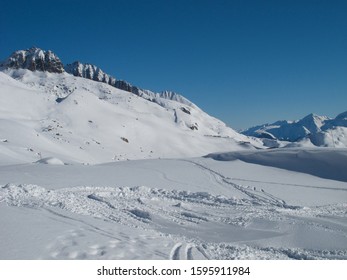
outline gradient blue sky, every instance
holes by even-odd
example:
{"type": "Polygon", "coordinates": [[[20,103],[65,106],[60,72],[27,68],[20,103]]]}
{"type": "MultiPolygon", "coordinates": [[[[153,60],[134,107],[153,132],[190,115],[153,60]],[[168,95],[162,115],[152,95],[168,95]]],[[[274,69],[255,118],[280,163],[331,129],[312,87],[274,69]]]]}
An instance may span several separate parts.
{"type": "Polygon", "coordinates": [[[0,0],[0,60],[4,59],[14,51],[35,46],[54,51],[66,64],[78,60],[97,65],[106,72],[120,79],[124,79],[143,88],[159,91],[167,89],[181,93],[210,114],[221,119],[232,127],[238,129],[281,119],[298,119],[312,112],[332,116],[347,110],[347,0],[340,0],[150,0],[115,0],[111,1],[68,0],[44,1],[0,0]]]}

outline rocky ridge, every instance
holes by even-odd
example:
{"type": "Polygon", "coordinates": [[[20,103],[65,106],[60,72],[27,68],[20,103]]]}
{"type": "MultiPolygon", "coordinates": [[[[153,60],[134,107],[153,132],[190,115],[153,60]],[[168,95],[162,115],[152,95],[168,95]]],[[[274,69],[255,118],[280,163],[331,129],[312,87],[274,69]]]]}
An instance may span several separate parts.
{"type": "Polygon", "coordinates": [[[11,54],[4,62],[0,63],[0,68],[23,69],[27,69],[33,71],[38,71],[56,73],[61,73],[65,72],[78,77],[82,77],[91,80],[108,84],[114,87],[137,95],[145,99],[156,103],[162,106],[160,98],[176,101],[186,105],[192,106],[194,104],[181,95],[171,91],[164,91],[160,93],[156,93],[149,90],[143,89],[133,85],[126,81],[122,80],[118,80],[114,77],[106,73],[100,68],[92,64],[76,61],[70,64],[63,65],[62,61],[50,50],[46,51],[36,47],[25,50],[18,50],[11,54]]]}
{"type": "Polygon", "coordinates": [[[19,50],[12,53],[10,57],[7,58],[4,62],[0,63],[0,67],[5,68],[23,69],[27,69],[33,71],[41,71],[55,73],[64,73],[64,68],[63,64],[59,58],[56,54],[49,50],[48,51],[44,51],[38,48],[33,47],[26,50],[19,50]]]}

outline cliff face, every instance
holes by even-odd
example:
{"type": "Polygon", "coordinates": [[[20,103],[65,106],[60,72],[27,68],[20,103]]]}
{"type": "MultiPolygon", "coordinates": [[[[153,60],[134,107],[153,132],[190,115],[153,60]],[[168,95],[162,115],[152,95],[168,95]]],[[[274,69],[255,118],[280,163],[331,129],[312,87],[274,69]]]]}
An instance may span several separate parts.
{"type": "Polygon", "coordinates": [[[27,69],[33,71],[45,71],[53,73],[60,73],[64,72],[64,68],[63,64],[59,58],[51,51],[44,51],[38,48],[32,48],[25,50],[20,50],[15,52],[0,65],[2,67],[7,68],[11,68],[20,69],[18,68],[27,69]]]}
{"type": "Polygon", "coordinates": [[[81,77],[108,84],[119,89],[127,91],[139,95],[140,89],[123,80],[119,80],[107,74],[97,66],[90,64],[82,63],[77,61],[71,64],[67,64],[65,67],[66,72],[75,76],[81,77]]]}
{"type": "Polygon", "coordinates": [[[115,78],[109,75],[104,72],[98,67],[94,65],[90,64],[84,64],[77,61],[71,64],[67,64],[65,67],[65,71],[75,76],[81,77],[89,79],[100,82],[106,83],[112,86],[115,86],[116,82],[115,78]]]}

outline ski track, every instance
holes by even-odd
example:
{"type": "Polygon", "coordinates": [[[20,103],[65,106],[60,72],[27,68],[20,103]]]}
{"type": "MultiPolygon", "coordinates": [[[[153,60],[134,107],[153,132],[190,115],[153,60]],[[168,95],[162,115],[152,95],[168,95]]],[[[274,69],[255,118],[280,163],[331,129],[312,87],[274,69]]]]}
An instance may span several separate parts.
{"type": "MultiPolygon", "coordinates": [[[[164,235],[176,244],[166,256],[171,260],[187,259],[235,259],[249,258],[316,259],[323,258],[342,259],[347,259],[347,252],[343,250],[326,251],[285,248],[259,247],[206,241],[198,237],[189,236],[184,233],[186,229],[203,230],[205,224],[232,225],[241,228],[246,227],[255,217],[269,221],[281,221],[286,220],[290,223],[303,224],[308,223],[305,219],[311,217],[310,223],[316,228],[347,236],[344,224],[339,225],[323,221],[325,216],[346,217],[346,205],[334,205],[305,208],[289,205],[283,200],[261,189],[257,189],[250,186],[246,187],[233,183],[231,179],[197,162],[184,160],[204,170],[211,179],[213,184],[217,183],[225,188],[233,188],[247,197],[239,199],[212,194],[205,192],[193,192],[174,190],[167,190],[142,186],[128,187],[95,187],[83,186],[51,190],[35,185],[9,184],[0,187],[0,201],[10,206],[41,209],[61,219],[79,224],[85,231],[109,239],[109,244],[100,245],[96,244],[83,252],[77,250],[78,238],[83,238],[84,233],[80,231],[67,232],[64,236],[58,236],[55,241],[49,247],[51,251],[51,258],[69,259],[102,258],[117,244],[121,244],[130,238],[125,234],[120,237],[115,235],[109,230],[98,227],[81,219],[72,218],[62,213],[72,213],[97,218],[129,227],[143,230],[147,234],[146,238],[155,240],[155,236],[164,235]],[[164,231],[168,224],[175,228],[185,228],[172,234],[164,231]]],[[[132,254],[112,256],[119,258],[130,256],[132,254]]],[[[140,244],[144,241],[140,238],[134,242],[140,244]]],[[[157,252],[157,256],[164,257],[161,252],[157,252]]]]}
{"type": "Polygon", "coordinates": [[[262,188],[259,192],[255,186],[252,192],[252,187],[248,186],[249,187],[244,187],[235,183],[231,182],[231,179],[226,177],[220,173],[205,166],[199,163],[189,160],[181,160],[195,165],[200,168],[214,175],[216,182],[222,185],[226,185],[233,188],[249,197],[253,202],[254,204],[265,205],[272,205],[285,208],[296,209],[300,207],[287,205],[285,201],[270,194],[270,193],[265,192],[262,188]]]}
{"type": "Polygon", "coordinates": [[[210,259],[201,247],[190,243],[184,244],[180,243],[176,243],[178,244],[175,244],[171,251],[170,255],[170,259],[173,260],[191,260],[198,259],[203,260],[210,259]]]}
{"type": "Polygon", "coordinates": [[[173,260],[179,260],[180,258],[180,252],[182,245],[181,243],[177,243],[172,249],[171,253],[170,254],[170,259],[173,260]]]}
{"type": "Polygon", "coordinates": [[[297,187],[309,188],[318,189],[332,190],[339,191],[347,191],[347,189],[338,188],[330,187],[325,187],[319,186],[321,187],[316,186],[300,184],[287,183],[279,182],[264,181],[256,180],[245,179],[233,177],[232,180],[237,181],[249,182],[254,183],[258,183],[276,185],[290,186],[297,187]]]}

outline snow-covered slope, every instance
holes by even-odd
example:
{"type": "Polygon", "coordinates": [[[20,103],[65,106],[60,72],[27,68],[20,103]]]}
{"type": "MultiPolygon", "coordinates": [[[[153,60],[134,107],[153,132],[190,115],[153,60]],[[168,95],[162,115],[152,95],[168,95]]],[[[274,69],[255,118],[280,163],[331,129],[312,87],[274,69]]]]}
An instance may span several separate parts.
{"type": "Polygon", "coordinates": [[[68,73],[78,77],[81,77],[108,84],[114,87],[137,95],[145,99],[158,104],[161,106],[166,107],[166,102],[162,102],[162,99],[166,99],[178,102],[192,107],[196,107],[193,103],[181,95],[171,91],[164,91],[160,93],[156,93],[149,90],[143,89],[133,85],[126,81],[122,80],[118,80],[105,72],[95,65],[83,63],[77,61],[69,65],[68,63],[65,67],[65,71],[68,73]]]}
{"type": "Polygon", "coordinates": [[[52,159],[30,164],[0,166],[0,252],[0,259],[347,259],[347,218],[346,207],[347,185],[346,181],[347,167],[347,152],[343,149],[316,149],[304,153],[301,149],[250,151],[240,152],[233,154],[215,154],[207,158],[197,158],[127,161],[89,166],[77,164],[71,165],[47,164],[52,159]],[[313,176],[307,162],[321,170],[330,172],[330,179],[313,176]],[[324,163],[335,163],[326,170],[324,163]],[[294,165],[297,171],[290,171],[294,165]],[[338,164],[340,169],[333,171],[338,164]]]}
{"type": "Polygon", "coordinates": [[[1,90],[0,107],[0,140],[0,152],[4,161],[8,162],[21,160],[25,162],[33,162],[46,157],[56,157],[68,162],[98,163],[116,160],[167,157],[194,156],[203,155],[209,152],[241,149],[245,147],[244,142],[249,141],[247,137],[239,134],[220,121],[206,114],[196,106],[189,106],[176,101],[157,97],[161,105],[125,91],[120,90],[104,83],[97,82],[63,73],[52,73],[19,69],[8,69],[0,73],[0,86],[1,90]]]}
{"type": "Polygon", "coordinates": [[[314,114],[310,114],[300,120],[294,121],[278,121],[274,123],[256,126],[243,131],[242,132],[244,135],[251,136],[264,139],[262,140],[268,143],[270,138],[273,142],[277,142],[278,146],[286,146],[290,147],[297,146],[313,146],[311,145],[326,147],[347,147],[347,111],[338,115],[336,118],[332,119],[325,116],[319,116],[314,114]],[[291,142],[293,143],[280,143],[276,140],[291,142]]]}

